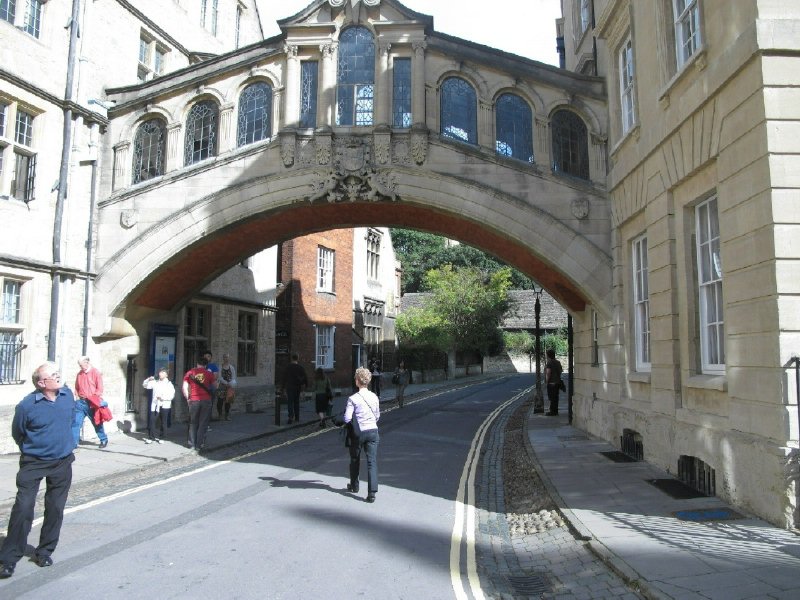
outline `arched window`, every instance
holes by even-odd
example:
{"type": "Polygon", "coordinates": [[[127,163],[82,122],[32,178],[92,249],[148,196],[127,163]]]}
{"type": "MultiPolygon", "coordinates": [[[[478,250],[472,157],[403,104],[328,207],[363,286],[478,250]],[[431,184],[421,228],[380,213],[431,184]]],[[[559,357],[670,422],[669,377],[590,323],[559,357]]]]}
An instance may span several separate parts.
{"type": "Polygon", "coordinates": [[[217,144],[218,108],[213,101],[208,100],[199,102],[193,106],[187,117],[185,135],[185,165],[190,165],[216,155],[217,144]]]}
{"type": "Polygon", "coordinates": [[[237,141],[239,147],[271,137],[272,89],[267,83],[260,82],[249,85],[245,88],[240,96],[238,114],[238,130],[237,141]]]}
{"type": "Polygon", "coordinates": [[[583,121],[573,112],[566,110],[559,110],[553,114],[551,121],[552,139],[552,171],[588,180],[589,176],[588,144],[587,129],[583,121]]]}
{"type": "Polygon", "coordinates": [[[471,144],[477,144],[477,100],[475,91],[469,83],[459,77],[450,77],[444,81],[441,87],[440,116],[441,135],[471,144]]]}
{"type": "Polygon", "coordinates": [[[529,105],[519,96],[507,93],[502,95],[497,99],[495,107],[496,117],[496,152],[502,155],[532,163],[533,159],[532,134],[532,113],[529,105]]]}
{"type": "Polygon", "coordinates": [[[373,36],[367,28],[358,26],[345,29],[339,38],[337,89],[337,105],[336,124],[343,126],[368,126],[373,124],[374,91],[375,49],[373,36]]]}
{"type": "Polygon", "coordinates": [[[152,118],[142,123],[137,130],[134,141],[133,154],[132,183],[136,184],[164,174],[166,130],[166,126],[163,120],[159,118],[152,118]]]}

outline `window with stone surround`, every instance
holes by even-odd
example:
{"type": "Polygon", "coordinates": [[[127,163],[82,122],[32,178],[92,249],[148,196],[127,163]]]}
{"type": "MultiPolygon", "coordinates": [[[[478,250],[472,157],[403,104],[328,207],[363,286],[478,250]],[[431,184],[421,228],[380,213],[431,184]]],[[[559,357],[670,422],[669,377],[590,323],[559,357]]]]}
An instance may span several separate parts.
{"type": "Polygon", "coordinates": [[[160,118],[152,118],[144,122],[138,127],[133,146],[132,184],[135,184],[163,175],[165,170],[166,122],[160,118]]]}
{"type": "Polygon", "coordinates": [[[16,4],[16,0],[0,0],[0,20],[3,20],[13,24],[15,22],[16,4]]]}
{"type": "Polygon", "coordinates": [[[235,19],[235,23],[234,44],[237,50],[240,46],[241,28],[241,24],[243,13],[243,8],[241,4],[237,4],[236,8],[235,19]]]}
{"type": "Polygon", "coordinates": [[[580,32],[581,34],[585,32],[590,28],[592,20],[592,0],[578,0],[579,6],[579,16],[580,32]]]}
{"type": "Polygon", "coordinates": [[[315,351],[316,361],[316,367],[329,370],[334,368],[334,344],[335,326],[327,325],[315,324],[316,334],[316,347],[315,351]]]}
{"type": "Polygon", "coordinates": [[[334,275],[335,251],[331,249],[320,246],[318,248],[318,268],[317,291],[322,292],[333,293],[334,289],[334,275]]]}
{"type": "Polygon", "coordinates": [[[470,144],[477,145],[477,97],[474,88],[465,80],[459,77],[449,77],[441,84],[440,99],[440,131],[442,136],[470,144]]]}
{"type": "Polygon", "coordinates": [[[257,354],[258,328],[258,316],[256,313],[240,311],[238,315],[237,366],[238,376],[256,376],[257,354]]]}
{"type": "Polygon", "coordinates": [[[678,68],[682,67],[697,51],[701,45],[700,16],[700,7],[699,0],[673,0],[673,8],[676,54],[678,68]]]}
{"type": "Polygon", "coordinates": [[[216,103],[210,100],[205,100],[194,105],[187,116],[185,132],[185,165],[191,165],[216,155],[217,150],[218,122],[219,111],[216,103]]]}
{"type": "Polygon", "coordinates": [[[156,41],[154,37],[143,29],[140,34],[138,63],[137,68],[137,77],[138,81],[143,82],[148,81],[163,74],[165,70],[166,62],[166,56],[169,51],[168,47],[156,41]]]}
{"type": "Polygon", "coordinates": [[[633,240],[632,247],[633,292],[634,314],[634,348],[636,355],[635,360],[636,370],[640,372],[647,372],[651,370],[650,347],[649,276],[648,267],[648,243],[646,235],[633,240]]]}
{"type": "Polygon", "coordinates": [[[11,98],[0,99],[0,198],[13,198],[27,203],[35,199],[35,187],[37,156],[34,145],[36,140],[34,109],[19,104],[11,98]]]}
{"type": "Polygon", "coordinates": [[[369,229],[366,235],[367,249],[367,275],[369,279],[378,280],[380,271],[380,251],[382,238],[381,233],[373,229],[369,229]]]}
{"type": "Polygon", "coordinates": [[[702,373],[717,374],[725,371],[725,353],[724,308],[722,284],[723,274],[720,252],[720,237],[717,196],[714,196],[698,205],[695,210],[697,273],[702,373]]]}
{"type": "Polygon", "coordinates": [[[22,383],[25,378],[22,373],[22,353],[25,348],[22,306],[24,281],[0,274],[0,285],[2,285],[2,304],[0,304],[0,385],[22,383]]]}
{"type": "Polygon", "coordinates": [[[623,135],[633,128],[636,121],[635,90],[635,72],[633,48],[630,35],[622,45],[618,53],[618,74],[620,93],[620,103],[621,127],[623,135]]]}
{"type": "Polygon", "coordinates": [[[366,27],[354,26],[346,29],[340,34],[338,50],[337,94],[336,107],[336,124],[342,126],[369,126],[373,124],[375,69],[375,45],[372,33],[366,27]]]}
{"type": "Polygon", "coordinates": [[[497,154],[531,163],[534,159],[533,155],[532,112],[528,103],[518,95],[507,93],[500,95],[495,104],[496,130],[496,150],[497,154]]]}
{"type": "Polygon", "coordinates": [[[392,69],[393,79],[393,95],[392,99],[393,113],[393,127],[398,128],[410,128],[412,124],[411,58],[393,58],[393,65],[392,69]]]}
{"type": "Polygon", "coordinates": [[[218,0],[201,0],[201,6],[200,23],[203,27],[211,32],[215,36],[217,35],[218,17],[218,0]]]}
{"type": "Polygon", "coordinates": [[[22,0],[0,0],[0,20],[8,22],[34,37],[39,38],[41,33],[43,6],[46,0],[24,0],[24,9],[21,13],[17,10],[17,6],[22,3],[22,0]]]}
{"type": "Polygon", "coordinates": [[[189,304],[184,309],[183,346],[184,354],[184,372],[188,371],[197,365],[197,361],[205,350],[210,349],[211,309],[209,305],[189,304]]]}
{"type": "Polygon", "coordinates": [[[318,76],[318,61],[301,61],[301,86],[300,109],[300,119],[299,124],[300,128],[316,128],[317,110],[318,76]]]}
{"type": "Polygon", "coordinates": [[[586,126],[581,118],[572,111],[562,109],[553,113],[551,120],[552,144],[552,168],[554,172],[589,180],[588,142],[588,134],[586,126]]]}
{"type": "Polygon", "coordinates": [[[363,317],[364,327],[363,338],[368,357],[381,356],[382,328],[384,309],[384,303],[379,301],[365,298],[364,303],[363,317]]]}
{"type": "Polygon", "coordinates": [[[238,123],[237,142],[239,147],[271,138],[272,93],[272,86],[264,82],[258,82],[247,86],[240,95],[238,110],[238,123]]]}

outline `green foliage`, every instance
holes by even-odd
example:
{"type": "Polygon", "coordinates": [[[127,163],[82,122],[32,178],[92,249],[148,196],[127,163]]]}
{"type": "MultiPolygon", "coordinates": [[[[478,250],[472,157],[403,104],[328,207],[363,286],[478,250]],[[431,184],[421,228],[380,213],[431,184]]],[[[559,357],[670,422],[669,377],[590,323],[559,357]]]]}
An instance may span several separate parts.
{"type": "Polygon", "coordinates": [[[566,330],[563,328],[554,333],[549,333],[541,337],[542,353],[544,356],[548,349],[554,349],[557,356],[565,356],[568,352],[568,343],[566,330]]]}
{"type": "Polygon", "coordinates": [[[521,331],[509,332],[503,332],[503,345],[506,351],[513,354],[533,354],[535,351],[535,336],[527,331],[521,331]]]}

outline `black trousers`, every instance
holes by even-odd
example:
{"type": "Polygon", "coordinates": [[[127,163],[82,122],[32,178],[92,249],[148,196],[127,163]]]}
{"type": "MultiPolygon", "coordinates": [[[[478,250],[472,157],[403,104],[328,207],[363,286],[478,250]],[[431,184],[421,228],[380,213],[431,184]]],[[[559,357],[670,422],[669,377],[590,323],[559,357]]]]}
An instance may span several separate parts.
{"type": "Polygon", "coordinates": [[[192,401],[188,402],[189,414],[189,421],[188,442],[191,447],[198,450],[203,448],[204,446],[209,423],[212,412],[212,402],[210,398],[206,400],[192,401]]]}
{"type": "Polygon", "coordinates": [[[27,544],[27,539],[32,526],[36,498],[42,479],[46,479],[46,490],[44,500],[44,519],[40,534],[39,544],[34,553],[39,556],[50,556],[54,551],[58,543],[63,520],[64,510],[72,480],[72,465],[75,456],[71,452],[67,457],[57,460],[44,460],[22,455],[19,462],[20,467],[16,477],[17,492],[15,502],[10,515],[7,535],[0,551],[0,562],[7,564],[15,564],[23,557],[27,544]]]}
{"type": "Polygon", "coordinates": [[[550,403],[549,412],[554,414],[558,414],[559,395],[560,391],[558,382],[554,384],[547,384],[547,395],[550,403]]]}
{"type": "Polygon", "coordinates": [[[350,463],[349,467],[350,481],[350,485],[354,490],[358,490],[359,486],[360,462],[362,450],[366,456],[367,462],[367,472],[368,494],[373,495],[378,492],[378,474],[377,455],[379,440],[378,429],[363,431],[358,438],[352,440],[352,444],[349,448],[350,454],[350,463]]]}
{"type": "Polygon", "coordinates": [[[300,395],[301,391],[300,388],[292,388],[286,388],[288,415],[288,419],[291,420],[299,421],[300,415],[300,395]]]}

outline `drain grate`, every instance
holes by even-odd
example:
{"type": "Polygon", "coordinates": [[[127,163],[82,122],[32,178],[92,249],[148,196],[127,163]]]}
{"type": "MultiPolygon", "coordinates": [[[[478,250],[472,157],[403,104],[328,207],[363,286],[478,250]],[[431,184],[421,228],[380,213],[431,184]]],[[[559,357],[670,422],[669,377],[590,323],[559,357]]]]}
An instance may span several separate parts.
{"type": "Polygon", "coordinates": [[[743,519],[744,516],[731,509],[725,508],[714,508],[712,509],[701,509],[677,511],[672,514],[677,518],[684,521],[701,522],[729,520],[734,520],[743,519]]]}
{"type": "Polygon", "coordinates": [[[607,451],[605,452],[600,452],[600,454],[613,461],[613,462],[620,463],[636,462],[638,460],[620,451],[607,451]]]}
{"type": "Polygon", "coordinates": [[[676,479],[652,479],[646,481],[655,487],[675,499],[689,499],[706,497],[706,495],[688,486],[682,482],[676,479]]]}
{"type": "Polygon", "coordinates": [[[515,595],[524,596],[529,596],[548,592],[551,588],[549,581],[542,574],[530,574],[522,576],[508,576],[507,579],[514,591],[515,595]]]}

